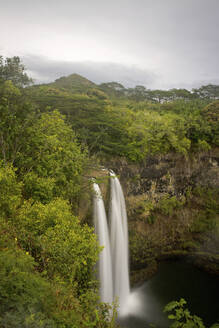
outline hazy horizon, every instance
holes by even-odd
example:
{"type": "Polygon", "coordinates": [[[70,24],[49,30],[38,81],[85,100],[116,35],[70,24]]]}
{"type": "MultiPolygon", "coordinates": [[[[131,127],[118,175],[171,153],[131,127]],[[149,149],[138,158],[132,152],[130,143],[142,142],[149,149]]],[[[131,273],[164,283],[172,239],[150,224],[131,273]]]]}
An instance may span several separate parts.
{"type": "Polygon", "coordinates": [[[51,82],[60,77],[76,73],[81,75],[96,83],[116,81],[127,87],[133,87],[137,85],[143,85],[148,88],[157,89],[184,88],[188,89],[208,84],[219,84],[219,67],[218,63],[219,47],[219,0],[186,0],[182,1],[168,0],[121,0],[106,2],[99,0],[90,1],[86,0],[77,1],[65,0],[61,2],[52,0],[32,2],[28,0],[9,0],[1,5],[0,20],[0,36],[1,40],[0,49],[0,54],[4,56],[20,56],[28,71],[29,75],[33,77],[37,83],[44,83],[51,82]]]}

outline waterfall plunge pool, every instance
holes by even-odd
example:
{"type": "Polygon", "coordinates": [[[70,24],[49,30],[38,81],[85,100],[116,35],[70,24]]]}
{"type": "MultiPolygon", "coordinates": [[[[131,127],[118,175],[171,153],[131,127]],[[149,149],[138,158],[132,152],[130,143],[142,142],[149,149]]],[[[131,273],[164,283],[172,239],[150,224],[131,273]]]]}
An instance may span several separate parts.
{"type": "Polygon", "coordinates": [[[180,260],[176,261],[165,261],[160,263],[157,274],[151,279],[146,282],[140,287],[132,291],[127,307],[127,315],[119,319],[120,327],[129,328],[149,328],[152,323],[158,328],[164,328],[169,327],[170,321],[167,319],[167,315],[163,313],[163,309],[166,304],[171,301],[183,298],[187,301],[187,306],[192,314],[196,314],[202,318],[205,325],[208,327],[219,320],[219,281],[218,277],[210,275],[200,270],[184,260],[180,260]]]}

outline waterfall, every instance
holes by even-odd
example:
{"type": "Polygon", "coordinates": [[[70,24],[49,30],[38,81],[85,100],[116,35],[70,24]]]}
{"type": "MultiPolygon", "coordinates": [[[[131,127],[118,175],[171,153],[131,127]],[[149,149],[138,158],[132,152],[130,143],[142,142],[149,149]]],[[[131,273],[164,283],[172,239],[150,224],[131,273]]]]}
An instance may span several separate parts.
{"type": "Polygon", "coordinates": [[[110,227],[110,236],[111,246],[112,262],[113,280],[114,300],[117,296],[119,303],[119,313],[122,314],[125,310],[125,305],[128,299],[130,293],[129,274],[128,251],[128,235],[127,218],[125,202],[123,192],[119,180],[111,170],[110,174],[111,178],[111,194],[109,215],[110,227]]]}
{"type": "Polygon", "coordinates": [[[126,306],[130,293],[129,275],[128,254],[128,233],[126,209],[123,192],[119,181],[114,172],[110,171],[111,191],[109,211],[110,233],[110,243],[109,240],[109,235],[105,210],[103,201],[99,187],[96,183],[93,184],[95,192],[94,201],[94,213],[95,229],[98,236],[100,245],[105,247],[100,253],[99,262],[100,292],[101,301],[110,303],[117,298],[119,314],[122,315],[126,312],[126,306]]]}
{"type": "Polygon", "coordinates": [[[111,252],[110,248],[109,235],[105,209],[103,201],[99,187],[95,182],[93,186],[95,192],[94,199],[94,218],[95,230],[98,237],[100,246],[104,246],[103,250],[100,252],[99,261],[99,267],[100,291],[100,296],[102,302],[112,303],[113,299],[113,293],[112,270],[111,252]]]}

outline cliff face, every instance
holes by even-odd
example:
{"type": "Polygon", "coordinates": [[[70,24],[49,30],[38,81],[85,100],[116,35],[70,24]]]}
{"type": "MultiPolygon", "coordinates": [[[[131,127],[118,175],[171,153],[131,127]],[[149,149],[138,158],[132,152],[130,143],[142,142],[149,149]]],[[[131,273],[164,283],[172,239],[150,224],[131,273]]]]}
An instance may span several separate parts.
{"type": "Polygon", "coordinates": [[[110,163],[112,169],[120,176],[126,196],[143,194],[144,193],[154,193],[158,197],[166,192],[170,195],[183,195],[188,188],[193,188],[197,186],[212,187],[219,188],[219,148],[212,150],[212,151],[194,154],[188,158],[175,154],[171,154],[148,158],[144,163],[136,165],[137,164],[129,164],[124,160],[117,160],[110,163]]]}
{"type": "Polygon", "coordinates": [[[174,154],[148,158],[143,164],[130,164],[121,159],[106,163],[111,168],[119,175],[126,199],[129,223],[130,249],[131,269],[139,279],[139,275],[150,276],[156,269],[156,261],[166,257],[184,256],[189,254],[195,263],[209,271],[219,274],[219,202],[219,148],[207,152],[194,154],[187,158],[174,154]]]}

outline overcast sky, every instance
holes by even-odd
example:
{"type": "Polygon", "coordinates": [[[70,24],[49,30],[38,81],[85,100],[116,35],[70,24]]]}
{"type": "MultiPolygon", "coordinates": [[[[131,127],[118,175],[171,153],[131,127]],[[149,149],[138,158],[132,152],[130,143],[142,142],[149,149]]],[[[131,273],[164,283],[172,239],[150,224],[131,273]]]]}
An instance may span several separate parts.
{"type": "Polygon", "coordinates": [[[122,82],[125,86],[144,85],[149,88],[162,88],[183,87],[190,88],[209,83],[219,84],[219,0],[34,0],[0,0],[0,54],[4,56],[12,56],[17,55],[21,57],[30,75],[38,82],[48,82],[61,76],[76,73],[80,74],[97,83],[113,81],[122,82]]]}

